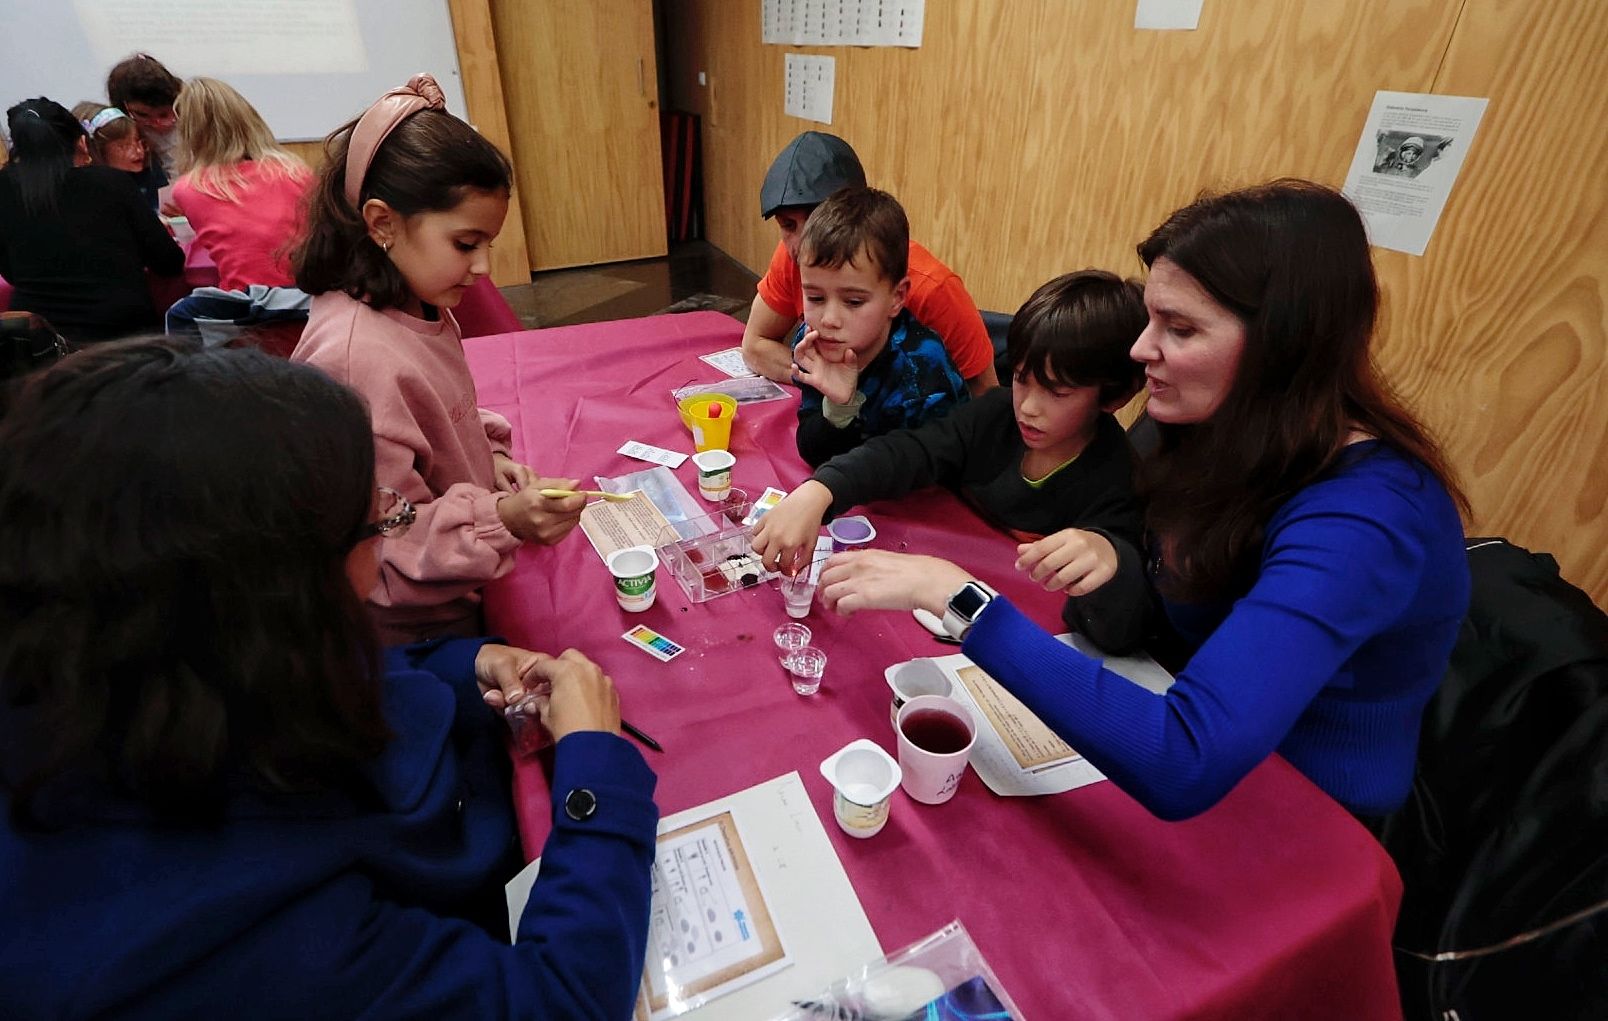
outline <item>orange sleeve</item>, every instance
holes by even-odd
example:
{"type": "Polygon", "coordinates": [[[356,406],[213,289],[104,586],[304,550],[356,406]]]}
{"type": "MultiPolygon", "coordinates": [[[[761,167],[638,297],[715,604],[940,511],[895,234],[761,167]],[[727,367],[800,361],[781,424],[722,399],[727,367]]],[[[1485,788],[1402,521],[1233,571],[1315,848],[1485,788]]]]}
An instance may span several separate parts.
{"type": "Polygon", "coordinates": [[[995,360],[992,344],[975,303],[960,278],[919,245],[911,242],[909,268],[911,287],[907,305],[916,319],[930,328],[939,336],[961,376],[968,380],[982,373],[995,360]]]}
{"type": "Polygon", "coordinates": [[[784,244],[779,241],[766,272],[757,285],[758,295],[779,315],[796,320],[802,317],[802,295],[799,269],[795,261],[788,253],[784,244]]]}

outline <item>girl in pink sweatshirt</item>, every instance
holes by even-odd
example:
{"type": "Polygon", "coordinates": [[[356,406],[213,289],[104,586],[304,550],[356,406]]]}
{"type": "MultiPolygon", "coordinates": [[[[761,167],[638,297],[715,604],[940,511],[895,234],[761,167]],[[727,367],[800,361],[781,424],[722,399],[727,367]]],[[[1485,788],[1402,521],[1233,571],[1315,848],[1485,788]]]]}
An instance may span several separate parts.
{"type": "Polygon", "coordinates": [[[375,437],[377,482],[398,491],[418,512],[412,529],[383,543],[380,580],[368,599],[385,642],[392,643],[481,632],[479,588],[512,568],[514,552],[524,540],[554,544],[576,525],[585,498],[544,499],[540,488],[575,488],[575,479],[543,478],[509,456],[510,426],[502,417],[480,408],[451,311],[467,288],[489,272],[489,245],[501,228],[510,198],[511,168],[503,153],[446,110],[434,79],[421,75],[383,97],[360,118],[326,139],[326,163],[310,204],[306,235],[294,254],[295,285],[314,296],[310,319],[292,359],[315,365],[356,390],[369,405],[375,437]]]}

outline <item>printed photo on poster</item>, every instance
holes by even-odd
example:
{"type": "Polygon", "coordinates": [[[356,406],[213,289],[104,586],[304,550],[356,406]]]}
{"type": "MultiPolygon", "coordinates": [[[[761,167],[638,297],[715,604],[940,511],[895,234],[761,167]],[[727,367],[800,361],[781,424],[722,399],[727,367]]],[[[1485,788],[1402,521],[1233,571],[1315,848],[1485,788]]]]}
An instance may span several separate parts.
{"type": "Polygon", "coordinates": [[[1430,95],[1379,91],[1375,98],[1358,141],[1343,190],[1364,217],[1372,245],[1422,256],[1472,144],[1488,100],[1481,98],[1430,95]]]}
{"type": "Polygon", "coordinates": [[[1373,168],[1373,173],[1415,179],[1440,158],[1442,153],[1455,139],[1450,136],[1439,136],[1426,133],[1415,134],[1397,130],[1376,132],[1376,161],[1373,168]]]}

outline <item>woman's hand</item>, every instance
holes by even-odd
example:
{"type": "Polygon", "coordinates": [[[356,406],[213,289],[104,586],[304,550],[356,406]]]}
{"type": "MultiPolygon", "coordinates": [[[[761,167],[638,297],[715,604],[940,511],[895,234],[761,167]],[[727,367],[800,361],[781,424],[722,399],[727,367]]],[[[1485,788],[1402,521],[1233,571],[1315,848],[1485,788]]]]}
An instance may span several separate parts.
{"type": "Polygon", "coordinates": [[[922,608],[941,618],[946,609],[949,597],[972,578],[972,574],[952,562],[934,557],[875,550],[836,553],[827,561],[820,580],[820,591],[827,607],[844,616],[866,609],[907,610],[922,608]]]}
{"type": "Polygon", "coordinates": [[[493,708],[499,710],[524,698],[534,690],[526,682],[528,676],[539,661],[553,658],[544,654],[508,646],[488,643],[481,646],[475,660],[475,673],[484,701],[493,708]]]}
{"type": "Polygon", "coordinates": [[[497,507],[498,515],[510,532],[524,541],[532,541],[551,546],[563,538],[575,527],[586,504],[586,497],[580,495],[560,498],[542,497],[540,489],[574,489],[580,484],[577,479],[535,477],[518,492],[499,500],[497,507]]]}
{"type": "Polygon", "coordinates": [[[1111,542],[1100,534],[1078,529],[1065,529],[1031,543],[1019,545],[1015,569],[1028,572],[1033,581],[1040,583],[1047,591],[1065,591],[1068,596],[1084,596],[1096,590],[1115,576],[1118,563],[1117,554],[1111,542]]]}
{"type": "Polygon", "coordinates": [[[593,662],[572,647],[556,658],[544,657],[533,666],[530,677],[550,685],[550,695],[541,708],[541,722],[552,735],[555,743],[570,733],[581,731],[601,731],[618,735],[620,727],[618,695],[612,680],[593,662]]]}
{"type": "Polygon", "coordinates": [[[809,568],[825,512],[831,505],[834,496],[825,485],[812,479],[805,482],[789,494],[757,523],[752,538],[752,548],[767,567],[791,576],[809,568]]]}
{"type": "Polygon", "coordinates": [[[795,377],[799,382],[809,385],[835,404],[848,405],[856,393],[859,372],[857,357],[852,349],[844,348],[841,360],[831,361],[815,347],[820,336],[816,330],[808,330],[803,339],[793,350],[795,377]]]}
{"type": "Polygon", "coordinates": [[[537,474],[527,466],[514,460],[505,454],[498,452],[493,454],[495,484],[496,490],[512,493],[531,487],[537,480],[537,474]]]}

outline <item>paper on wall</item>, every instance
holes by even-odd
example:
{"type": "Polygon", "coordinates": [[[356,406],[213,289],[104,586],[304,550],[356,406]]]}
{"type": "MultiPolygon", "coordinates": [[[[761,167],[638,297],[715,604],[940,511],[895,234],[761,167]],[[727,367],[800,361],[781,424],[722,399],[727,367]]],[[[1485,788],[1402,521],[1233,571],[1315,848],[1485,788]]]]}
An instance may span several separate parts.
{"type": "Polygon", "coordinates": [[[1343,191],[1363,214],[1372,245],[1422,256],[1466,157],[1489,100],[1481,98],[1378,91],[1362,130],[1343,191]]]}
{"type": "Polygon", "coordinates": [[[922,44],[925,15],[925,0],[760,0],[762,39],[764,44],[824,46],[828,45],[918,47],[922,44]]]}
{"type": "Polygon", "coordinates": [[[835,58],[827,56],[813,56],[789,53],[784,58],[784,112],[788,115],[829,125],[832,121],[833,99],[835,87],[835,58]]]}
{"type": "Polygon", "coordinates": [[[1137,0],[1134,23],[1134,29],[1165,30],[1196,30],[1204,0],[1137,0]]]}

